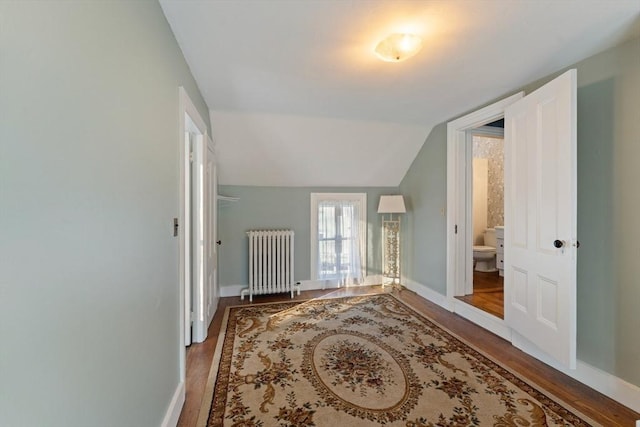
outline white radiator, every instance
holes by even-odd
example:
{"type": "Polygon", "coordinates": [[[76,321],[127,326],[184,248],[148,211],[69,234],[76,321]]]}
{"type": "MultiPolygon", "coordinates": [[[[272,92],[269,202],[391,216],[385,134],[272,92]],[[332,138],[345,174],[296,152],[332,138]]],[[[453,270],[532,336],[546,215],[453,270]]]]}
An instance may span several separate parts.
{"type": "Polygon", "coordinates": [[[290,292],[293,299],[295,289],[300,295],[300,286],[294,283],[294,232],[290,230],[255,230],[246,232],[249,238],[249,287],[242,290],[241,299],[248,293],[250,302],[255,295],[290,292]]]}

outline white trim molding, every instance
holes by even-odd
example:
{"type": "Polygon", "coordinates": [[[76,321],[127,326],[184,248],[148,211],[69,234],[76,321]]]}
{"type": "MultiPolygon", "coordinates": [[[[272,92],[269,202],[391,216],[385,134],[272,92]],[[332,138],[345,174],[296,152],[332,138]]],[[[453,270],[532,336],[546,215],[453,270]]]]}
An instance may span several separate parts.
{"type": "MultiPolygon", "coordinates": [[[[363,284],[343,285],[331,280],[299,280],[301,291],[345,288],[363,286],[382,285],[382,275],[369,275],[364,278],[363,284]]],[[[224,285],[220,286],[220,297],[235,297],[241,295],[241,290],[247,287],[249,285],[240,285],[237,284],[233,285],[224,285]]]]}
{"type": "Polygon", "coordinates": [[[558,362],[538,349],[537,347],[520,335],[513,331],[513,344],[517,347],[555,369],[630,408],[640,413],[640,387],[632,384],[612,374],[595,367],[579,359],[577,361],[576,369],[569,369],[564,367],[558,362]]]}
{"type": "Polygon", "coordinates": [[[170,402],[160,427],[174,427],[177,425],[179,417],[181,413],[185,400],[185,383],[181,381],[178,385],[170,402]]]}
{"type": "Polygon", "coordinates": [[[240,285],[237,284],[233,285],[221,285],[219,288],[220,293],[220,297],[233,297],[240,296],[241,294],[242,289],[244,289],[248,287],[248,283],[247,285],[240,285]]]}
{"type": "Polygon", "coordinates": [[[427,286],[403,277],[401,283],[403,286],[429,301],[438,305],[448,311],[453,311],[453,307],[449,300],[446,297],[446,296],[434,290],[427,286]]]}
{"type": "Polygon", "coordinates": [[[634,385],[613,375],[578,359],[576,371],[563,371],[573,373],[573,377],[577,380],[593,388],[603,394],[621,403],[637,412],[640,412],[640,387],[634,385]]]}
{"type": "Polygon", "coordinates": [[[453,311],[457,314],[506,340],[506,341],[511,342],[511,329],[506,324],[503,319],[501,319],[484,311],[462,301],[457,299],[453,299],[453,311]]]}

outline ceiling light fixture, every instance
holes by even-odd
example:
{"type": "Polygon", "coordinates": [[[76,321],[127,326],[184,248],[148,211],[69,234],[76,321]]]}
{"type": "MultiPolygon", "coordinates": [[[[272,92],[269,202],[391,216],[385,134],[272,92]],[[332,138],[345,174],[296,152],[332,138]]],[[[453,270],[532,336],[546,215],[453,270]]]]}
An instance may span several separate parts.
{"type": "Polygon", "coordinates": [[[382,60],[388,62],[401,62],[413,56],[419,52],[422,46],[422,39],[414,34],[404,33],[394,33],[378,43],[375,49],[375,54],[382,60]]]}

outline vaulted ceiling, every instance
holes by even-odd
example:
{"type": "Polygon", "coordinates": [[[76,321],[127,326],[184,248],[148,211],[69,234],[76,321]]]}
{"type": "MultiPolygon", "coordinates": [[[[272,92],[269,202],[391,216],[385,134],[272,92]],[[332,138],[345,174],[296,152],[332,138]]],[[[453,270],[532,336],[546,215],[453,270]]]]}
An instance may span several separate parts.
{"type": "Polygon", "coordinates": [[[293,0],[246,0],[196,1],[160,0],[161,5],[209,108],[213,135],[219,147],[220,184],[291,186],[398,186],[433,126],[505,94],[640,33],[640,0],[631,0],[293,0]],[[393,32],[412,32],[423,37],[423,49],[417,56],[400,63],[381,62],[372,52],[378,41],[393,32]]]}

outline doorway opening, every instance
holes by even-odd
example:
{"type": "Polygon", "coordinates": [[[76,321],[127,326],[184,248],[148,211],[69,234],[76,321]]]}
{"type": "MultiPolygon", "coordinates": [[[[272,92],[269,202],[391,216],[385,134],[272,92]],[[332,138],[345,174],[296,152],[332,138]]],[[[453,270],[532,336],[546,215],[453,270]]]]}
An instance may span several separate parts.
{"type": "Polygon", "coordinates": [[[215,162],[215,148],[212,140],[208,135],[207,126],[185,90],[179,87],[179,136],[179,217],[174,219],[174,235],[178,237],[179,267],[179,313],[180,331],[179,344],[180,374],[181,380],[185,381],[186,351],[185,346],[189,346],[192,342],[201,342],[206,339],[208,327],[216,309],[218,297],[216,276],[217,260],[215,216],[217,189],[215,162]]]}
{"type": "Polygon", "coordinates": [[[447,230],[447,297],[453,311],[471,320],[506,340],[511,340],[511,331],[504,319],[475,307],[462,299],[473,294],[473,275],[474,271],[473,254],[473,219],[470,187],[472,183],[471,167],[467,165],[472,159],[472,144],[471,135],[480,128],[488,132],[489,124],[503,119],[508,106],[523,98],[525,93],[521,92],[448,123],[447,130],[447,230]]]}
{"type": "Polygon", "coordinates": [[[464,239],[471,244],[472,261],[471,288],[466,290],[466,295],[456,296],[456,298],[499,318],[504,318],[504,236],[504,117],[466,131],[466,167],[465,174],[467,178],[466,200],[471,209],[467,209],[470,219],[471,227],[466,229],[466,233],[471,234],[464,239]]]}

